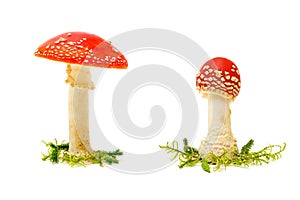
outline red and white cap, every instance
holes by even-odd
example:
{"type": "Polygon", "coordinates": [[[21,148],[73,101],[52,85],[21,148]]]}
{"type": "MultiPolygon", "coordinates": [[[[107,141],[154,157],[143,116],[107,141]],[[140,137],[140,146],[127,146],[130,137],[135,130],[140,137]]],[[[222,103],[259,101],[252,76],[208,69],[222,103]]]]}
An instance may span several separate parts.
{"type": "Polygon", "coordinates": [[[108,42],[101,38],[96,35],[82,32],[68,32],[57,36],[47,41],[38,47],[35,52],[35,56],[46,58],[52,60],[63,62],[71,64],[77,64],[87,66],[124,69],[127,68],[128,64],[123,54],[108,42]]]}
{"type": "Polygon", "coordinates": [[[199,73],[196,76],[196,86],[199,91],[205,96],[211,93],[220,95],[228,99],[233,101],[238,95],[240,90],[241,84],[240,74],[238,69],[236,65],[231,61],[225,58],[220,57],[216,57],[207,61],[201,68],[199,73]]]}

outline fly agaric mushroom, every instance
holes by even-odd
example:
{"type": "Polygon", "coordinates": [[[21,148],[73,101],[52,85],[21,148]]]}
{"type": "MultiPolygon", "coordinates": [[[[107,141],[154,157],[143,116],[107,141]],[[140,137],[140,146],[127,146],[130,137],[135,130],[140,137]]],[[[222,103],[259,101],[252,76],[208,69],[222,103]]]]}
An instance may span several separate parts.
{"type": "Polygon", "coordinates": [[[128,65],[127,61],[122,53],[120,52],[108,42],[96,35],[82,32],[69,32],[57,36],[47,41],[38,47],[34,54],[39,57],[45,58],[56,61],[67,63],[67,69],[66,71],[68,76],[66,82],[70,84],[69,93],[69,152],[72,154],[87,154],[93,150],[90,145],[89,130],[89,122],[88,91],[94,89],[94,85],[92,81],[89,66],[109,68],[126,69],[128,65]]]}
{"type": "Polygon", "coordinates": [[[196,77],[196,85],[198,90],[202,93],[204,97],[208,98],[208,133],[205,139],[200,142],[199,153],[204,157],[211,152],[217,155],[221,155],[226,150],[233,149],[237,149],[237,142],[232,133],[230,116],[231,112],[229,104],[238,96],[241,85],[240,74],[236,65],[231,61],[225,58],[219,57],[208,60],[202,67],[196,77]]]}

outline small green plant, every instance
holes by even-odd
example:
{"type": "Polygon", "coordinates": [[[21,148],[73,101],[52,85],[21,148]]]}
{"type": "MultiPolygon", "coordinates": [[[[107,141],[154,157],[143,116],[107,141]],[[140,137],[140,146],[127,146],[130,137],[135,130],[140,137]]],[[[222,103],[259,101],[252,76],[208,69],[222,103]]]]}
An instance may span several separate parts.
{"type": "Polygon", "coordinates": [[[103,151],[99,150],[94,152],[93,154],[83,155],[73,155],[69,153],[69,143],[64,142],[64,141],[60,144],[58,143],[56,139],[55,138],[54,142],[48,142],[42,141],[48,148],[47,154],[42,154],[42,160],[45,161],[49,160],[51,162],[55,164],[60,163],[66,163],[73,167],[74,166],[84,166],[84,167],[90,164],[99,164],[102,168],[104,163],[111,165],[112,164],[116,164],[119,162],[116,156],[120,156],[124,154],[118,149],[114,151],[103,151]]]}
{"type": "Polygon", "coordinates": [[[218,156],[211,152],[205,157],[201,157],[197,149],[188,145],[186,137],[183,141],[183,150],[178,150],[178,142],[173,140],[172,144],[168,143],[164,146],[160,146],[161,149],[165,149],[169,154],[174,154],[171,159],[174,160],[178,157],[179,163],[179,168],[196,166],[197,164],[201,164],[202,169],[207,172],[211,172],[211,166],[214,165],[214,172],[221,168],[225,168],[229,166],[248,167],[251,165],[261,165],[265,163],[267,164],[271,161],[277,160],[281,157],[281,153],[286,149],[286,142],[282,145],[270,145],[256,152],[250,152],[251,149],[254,144],[254,140],[251,139],[248,143],[243,146],[240,151],[237,152],[235,149],[224,150],[222,154],[218,156]]]}

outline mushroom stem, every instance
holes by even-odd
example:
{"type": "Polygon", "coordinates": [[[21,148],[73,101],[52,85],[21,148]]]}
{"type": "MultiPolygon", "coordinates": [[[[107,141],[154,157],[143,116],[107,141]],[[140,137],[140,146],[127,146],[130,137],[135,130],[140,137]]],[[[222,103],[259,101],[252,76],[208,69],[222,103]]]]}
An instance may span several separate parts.
{"type": "Polygon", "coordinates": [[[94,89],[94,85],[91,79],[90,71],[88,67],[86,67],[75,65],[71,66],[69,63],[66,71],[68,75],[66,82],[70,84],[69,93],[69,104],[68,102],[69,108],[69,152],[74,155],[79,154],[88,154],[92,152],[90,141],[89,130],[89,89],[94,89]]]}
{"type": "Polygon", "coordinates": [[[231,113],[229,104],[231,104],[229,100],[220,95],[214,94],[208,94],[208,133],[205,139],[201,143],[199,150],[200,154],[205,157],[212,151],[215,155],[221,155],[224,151],[224,149],[228,150],[233,148],[237,149],[237,145],[236,140],[233,135],[231,129],[231,121],[230,117],[231,113]]]}

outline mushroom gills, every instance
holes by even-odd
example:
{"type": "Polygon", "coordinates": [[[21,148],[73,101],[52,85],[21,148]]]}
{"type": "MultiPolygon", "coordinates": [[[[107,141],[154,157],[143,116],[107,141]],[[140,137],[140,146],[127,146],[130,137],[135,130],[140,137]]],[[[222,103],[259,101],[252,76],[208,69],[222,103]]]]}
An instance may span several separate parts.
{"type": "Polygon", "coordinates": [[[205,139],[201,141],[199,149],[199,153],[204,157],[205,157],[211,152],[218,156],[224,153],[224,149],[227,150],[232,149],[232,148],[237,150],[237,142],[232,133],[231,128],[231,122],[230,117],[231,113],[229,105],[230,104],[230,100],[221,95],[215,94],[208,94],[208,133],[205,139]]]}

